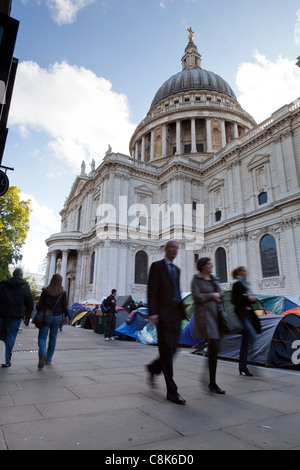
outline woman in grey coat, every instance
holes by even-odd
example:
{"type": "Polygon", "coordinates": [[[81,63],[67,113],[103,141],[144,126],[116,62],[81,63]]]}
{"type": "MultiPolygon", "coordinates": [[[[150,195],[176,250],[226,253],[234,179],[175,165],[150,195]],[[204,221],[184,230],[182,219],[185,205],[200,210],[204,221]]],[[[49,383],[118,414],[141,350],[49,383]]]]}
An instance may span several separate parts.
{"type": "Polygon", "coordinates": [[[197,265],[198,273],[194,275],[191,288],[194,301],[194,328],[193,333],[195,337],[202,337],[208,342],[209,362],[209,390],[215,393],[222,394],[226,393],[216,383],[217,358],[219,347],[219,342],[221,337],[219,329],[218,315],[219,306],[222,301],[222,295],[220,286],[217,280],[212,274],[213,264],[210,258],[205,257],[198,260],[197,265]]]}

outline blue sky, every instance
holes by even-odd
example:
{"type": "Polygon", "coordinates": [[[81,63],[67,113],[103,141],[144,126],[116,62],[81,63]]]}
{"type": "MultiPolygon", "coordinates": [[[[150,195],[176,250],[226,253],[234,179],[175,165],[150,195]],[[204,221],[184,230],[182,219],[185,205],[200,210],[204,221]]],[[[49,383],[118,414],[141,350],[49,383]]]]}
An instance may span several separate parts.
{"type": "Polygon", "coordinates": [[[300,97],[300,69],[294,65],[300,53],[300,3],[295,0],[210,0],[70,0],[13,0],[11,16],[20,21],[15,51],[19,64],[9,119],[9,132],[3,161],[4,165],[14,167],[14,171],[8,173],[10,184],[18,186],[26,198],[31,197],[34,209],[31,218],[31,229],[24,247],[23,267],[36,273],[39,269],[48,250],[43,240],[60,229],[60,210],[84,159],[88,165],[93,157],[99,166],[109,143],[115,152],[128,153],[128,144],[134,128],[146,115],[156,91],[171,76],[181,70],[181,58],[188,40],[187,28],[191,26],[194,32],[194,41],[202,55],[202,68],[215,72],[227,81],[234,90],[241,105],[260,123],[283,105],[300,97]]]}

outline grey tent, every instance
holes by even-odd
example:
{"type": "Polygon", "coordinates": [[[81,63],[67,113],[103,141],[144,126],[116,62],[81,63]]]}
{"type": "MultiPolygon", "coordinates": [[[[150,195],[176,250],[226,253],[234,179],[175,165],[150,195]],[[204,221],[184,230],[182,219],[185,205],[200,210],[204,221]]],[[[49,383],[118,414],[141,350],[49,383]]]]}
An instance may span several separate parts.
{"type": "MultiPolygon", "coordinates": [[[[293,349],[292,348],[294,341],[300,340],[300,317],[294,314],[282,315],[263,315],[259,316],[260,323],[262,332],[257,338],[251,350],[249,351],[248,358],[249,363],[256,363],[274,367],[279,367],[294,366],[292,361],[293,349]]],[[[241,335],[231,335],[223,338],[220,343],[219,357],[238,359],[240,350],[241,340],[241,335]]]]}

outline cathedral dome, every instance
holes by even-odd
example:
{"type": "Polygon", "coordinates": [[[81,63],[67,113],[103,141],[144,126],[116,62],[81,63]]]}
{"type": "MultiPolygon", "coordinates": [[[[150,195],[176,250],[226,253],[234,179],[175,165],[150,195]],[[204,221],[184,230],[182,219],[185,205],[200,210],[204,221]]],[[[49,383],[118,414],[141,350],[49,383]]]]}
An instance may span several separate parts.
{"type": "Polygon", "coordinates": [[[220,93],[226,95],[235,100],[237,100],[236,95],[226,81],[222,79],[219,75],[201,68],[187,68],[169,78],[158,90],[151,104],[150,109],[162,100],[178,93],[183,92],[188,92],[193,90],[202,91],[208,91],[220,93]]]}
{"type": "Polygon", "coordinates": [[[134,160],[161,165],[169,158],[175,155],[183,155],[203,162],[213,154],[225,148],[227,144],[241,136],[256,125],[255,120],[241,107],[233,90],[225,80],[213,72],[205,70],[201,66],[202,58],[193,40],[193,30],[189,28],[189,41],[181,58],[182,70],[166,80],[156,93],[146,116],[135,129],[129,144],[130,154],[134,160]]]}

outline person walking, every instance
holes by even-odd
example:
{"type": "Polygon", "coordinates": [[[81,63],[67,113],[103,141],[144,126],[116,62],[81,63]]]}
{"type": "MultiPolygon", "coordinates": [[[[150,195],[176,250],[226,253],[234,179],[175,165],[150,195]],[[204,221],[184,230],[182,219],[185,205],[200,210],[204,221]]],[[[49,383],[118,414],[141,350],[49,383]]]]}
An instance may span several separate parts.
{"type": "Polygon", "coordinates": [[[179,247],[178,242],[174,240],[169,240],[165,247],[165,255],[164,259],[152,263],[149,274],[148,285],[148,312],[150,319],[157,329],[159,357],[146,366],[149,376],[149,384],[153,387],[155,386],[154,377],[162,372],[164,375],[167,391],[167,399],[177,404],[183,405],[187,402],[178,393],[177,386],[173,378],[173,358],[177,350],[181,329],[181,322],[185,317],[184,308],[181,301],[180,286],[180,269],[173,264],[173,260],[177,257],[179,247]]]}
{"type": "Polygon", "coordinates": [[[107,308],[106,317],[105,332],[104,336],[106,341],[110,340],[114,340],[114,337],[113,337],[115,329],[116,321],[116,300],[117,290],[112,288],[111,295],[106,298],[104,302],[107,308]]]}
{"type": "Polygon", "coordinates": [[[197,262],[197,268],[199,273],[195,274],[192,280],[191,290],[194,301],[194,327],[193,332],[194,336],[204,338],[208,343],[208,351],[209,357],[208,361],[209,371],[209,383],[208,387],[211,392],[219,394],[225,394],[225,391],[220,388],[216,383],[217,358],[221,336],[219,328],[219,308],[222,301],[222,296],[221,289],[216,277],[212,276],[213,264],[209,257],[202,257],[197,262]]]}
{"type": "Polygon", "coordinates": [[[249,350],[256,338],[260,328],[254,326],[253,322],[256,318],[251,305],[256,302],[257,298],[253,293],[251,286],[247,278],[247,270],[245,266],[240,266],[232,271],[232,277],[235,281],[232,288],[231,299],[232,303],[235,307],[235,312],[241,321],[243,326],[242,337],[239,359],[239,369],[240,375],[253,376],[247,367],[248,363],[248,354],[249,350]]]}
{"type": "Polygon", "coordinates": [[[52,310],[52,316],[50,324],[39,329],[38,340],[39,351],[38,353],[39,359],[37,368],[42,369],[45,364],[51,364],[56,345],[58,331],[64,316],[69,317],[66,292],[63,290],[62,281],[62,276],[57,273],[53,275],[49,285],[43,289],[37,306],[37,312],[49,309],[52,310]],[[48,333],[49,335],[48,348],[47,345],[48,333]]]}
{"type": "Polygon", "coordinates": [[[5,362],[1,367],[11,367],[11,362],[12,352],[22,319],[24,319],[25,326],[28,326],[33,309],[33,301],[31,291],[29,285],[23,278],[23,272],[21,268],[16,268],[11,279],[1,282],[0,287],[0,340],[5,343],[5,362]]]}

